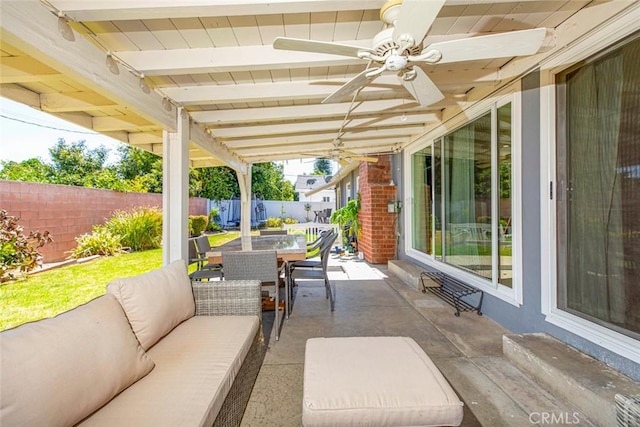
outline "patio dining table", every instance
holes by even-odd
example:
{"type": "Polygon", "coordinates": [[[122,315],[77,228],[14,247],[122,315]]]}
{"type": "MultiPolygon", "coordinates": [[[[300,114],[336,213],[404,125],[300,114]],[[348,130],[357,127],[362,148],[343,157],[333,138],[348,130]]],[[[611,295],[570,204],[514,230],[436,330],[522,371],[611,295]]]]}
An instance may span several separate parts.
{"type": "MultiPolygon", "coordinates": [[[[238,238],[215,248],[215,250],[207,252],[207,256],[210,263],[219,264],[223,264],[223,260],[222,253],[226,251],[242,251],[275,250],[279,265],[286,262],[302,260],[306,259],[307,244],[305,235],[262,235],[238,238]]],[[[286,301],[286,309],[284,315],[285,319],[289,318],[289,311],[291,294],[291,288],[285,289],[286,301]]],[[[290,283],[289,278],[285,276],[285,283],[290,283]]],[[[285,265],[285,274],[288,274],[288,269],[285,265]]],[[[278,338],[278,334],[276,334],[276,341],[278,338]]]]}
{"type": "Polygon", "coordinates": [[[304,260],[306,257],[306,239],[304,235],[264,235],[262,236],[251,236],[248,238],[238,238],[215,248],[211,251],[207,252],[207,256],[210,263],[222,263],[222,251],[232,251],[271,250],[275,250],[279,261],[287,261],[304,260]]]}

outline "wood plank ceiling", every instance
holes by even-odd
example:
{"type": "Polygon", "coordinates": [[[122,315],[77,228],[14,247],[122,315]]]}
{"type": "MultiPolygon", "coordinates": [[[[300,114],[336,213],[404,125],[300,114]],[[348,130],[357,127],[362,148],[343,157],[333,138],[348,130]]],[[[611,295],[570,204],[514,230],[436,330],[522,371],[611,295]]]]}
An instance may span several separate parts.
{"type": "MultiPolygon", "coordinates": [[[[463,107],[477,89],[497,88],[503,81],[502,69],[518,57],[422,66],[446,98],[430,107],[420,107],[392,74],[384,75],[361,91],[354,103],[321,104],[322,99],[367,67],[366,60],[332,55],[273,50],[272,41],[279,36],[370,46],[373,37],[384,28],[378,13],[385,0],[320,1],[300,0],[208,0],[93,0],[49,0],[38,5],[67,18],[77,37],[85,37],[106,60],[109,53],[116,60],[119,72],[142,76],[145,84],[163,99],[186,109],[194,122],[212,136],[215,144],[247,163],[330,155],[338,135],[346,150],[366,156],[396,151],[441,121],[445,110],[463,107]]],[[[149,119],[150,113],[131,108],[58,70],[5,41],[1,47],[1,95],[9,97],[161,155],[162,126],[149,119]]],[[[578,0],[512,1],[498,0],[449,0],[439,13],[423,44],[508,31],[545,27],[552,31],[591,2],[578,0]]],[[[193,167],[227,164],[203,144],[194,144],[190,156],[193,167]]],[[[103,61],[92,66],[108,67],[103,61]]]]}

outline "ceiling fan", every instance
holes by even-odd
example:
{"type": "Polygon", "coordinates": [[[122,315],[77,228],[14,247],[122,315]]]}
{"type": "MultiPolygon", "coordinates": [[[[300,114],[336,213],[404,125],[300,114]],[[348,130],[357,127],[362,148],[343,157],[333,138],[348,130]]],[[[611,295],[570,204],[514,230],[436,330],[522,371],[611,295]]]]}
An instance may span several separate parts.
{"type": "Polygon", "coordinates": [[[342,149],[343,143],[339,138],[333,141],[334,147],[327,152],[301,153],[300,154],[316,158],[322,158],[335,161],[344,167],[352,161],[362,161],[374,163],[379,162],[377,157],[364,156],[357,153],[342,149]]]}
{"type": "Polygon", "coordinates": [[[390,0],[380,9],[380,17],[387,27],[373,38],[371,48],[336,43],[281,37],[277,37],[272,44],[275,49],[302,51],[356,57],[369,61],[368,67],[323,100],[322,103],[333,103],[343,101],[387,70],[396,72],[401,83],[422,106],[428,106],[443,99],[444,95],[421,68],[419,64],[440,64],[464,61],[529,55],[534,54],[541,48],[546,35],[546,28],[540,28],[438,42],[424,47],[422,42],[446,0],[390,0]]]}

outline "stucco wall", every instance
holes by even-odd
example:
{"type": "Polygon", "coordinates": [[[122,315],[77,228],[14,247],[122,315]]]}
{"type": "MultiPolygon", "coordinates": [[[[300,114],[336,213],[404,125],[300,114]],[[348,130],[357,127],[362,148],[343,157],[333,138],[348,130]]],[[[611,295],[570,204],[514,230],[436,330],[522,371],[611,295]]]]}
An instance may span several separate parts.
{"type": "MultiPolygon", "coordinates": [[[[21,217],[20,223],[26,231],[49,231],[55,241],[39,250],[45,262],[52,262],[64,260],[75,246],[75,237],[85,233],[91,232],[93,225],[104,223],[116,210],[127,210],[141,206],[162,208],[162,195],[147,193],[125,193],[107,190],[57,185],[8,181],[0,180],[0,209],[6,209],[9,215],[21,217]]],[[[190,201],[189,211],[191,215],[207,215],[207,199],[193,198],[190,201]]]]}

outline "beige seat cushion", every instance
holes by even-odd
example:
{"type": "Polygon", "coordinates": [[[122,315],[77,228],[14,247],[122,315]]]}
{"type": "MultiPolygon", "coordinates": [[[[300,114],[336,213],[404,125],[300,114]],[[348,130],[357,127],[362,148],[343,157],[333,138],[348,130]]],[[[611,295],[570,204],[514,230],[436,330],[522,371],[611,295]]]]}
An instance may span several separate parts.
{"type": "Polygon", "coordinates": [[[141,347],[133,333],[120,305],[112,295],[104,295],[84,305],[53,318],[27,324],[0,333],[1,384],[0,389],[0,426],[67,426],[75,424],[106,403],[121,391],[151,371],[155,365],[141,347]]]}
{"type": "Polygon", "coordinates": [[[144,349],[147,350],[176,326],[195,314],[195,305],[191,285],[184,261],[178,260],[162,268],[134,277],[117,279],[107,284],[107,292],[113,294],[118,300],[122,306],[134,332],[144,349]]]}
{"type": "Polygon", "coordinates": [[[149,426],[163,427],[212,425],[259,329],[258,316],[195,316],[182,323],[149,350],[149,356],[156,362],[156,368],[142,380],[127,389],[99,411],[83,422],[81,426],[127,427],[149,426]]]}
{"type": "Polygon", "coordinates": [[[347,338],[317,338],[306,341],[303,394],[303,426],[331,426],[370,425],[399,426],[457,426],[462,422],[463,412],[462,404],[453,390],[438,369],[412,338],[404,337],[351,337],[347,338]]]}

